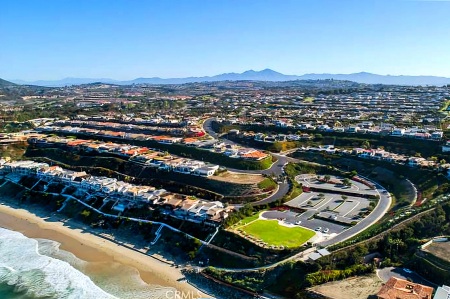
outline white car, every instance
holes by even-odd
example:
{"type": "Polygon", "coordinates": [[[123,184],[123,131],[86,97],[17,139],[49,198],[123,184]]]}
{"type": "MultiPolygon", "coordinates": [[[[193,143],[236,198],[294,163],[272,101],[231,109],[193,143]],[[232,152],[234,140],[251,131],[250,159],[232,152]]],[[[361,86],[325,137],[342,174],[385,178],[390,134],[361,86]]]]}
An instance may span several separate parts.
{"type": "Polygon", "coordinates": [[[320,227],[318,227],[314,230],[317,231],[321,231],[322,228],[320,227]]]}
{"type": "Polygon", "coordinates": [[[299,221],[294,222],[296,223],[294,224],[299,225],[303,222],[299,220],[299,221]]]}
{"type": "Polygon", "coordinates": [[[325,228],[323,231],[323,233],[328,233],[329,232],[329,228],[325,228]]]}
{"type": "Polygon", "coordinates": [[[411,269],[403,268],[403,271],[410,274],[414,271],[409,270],[411,269]]]}

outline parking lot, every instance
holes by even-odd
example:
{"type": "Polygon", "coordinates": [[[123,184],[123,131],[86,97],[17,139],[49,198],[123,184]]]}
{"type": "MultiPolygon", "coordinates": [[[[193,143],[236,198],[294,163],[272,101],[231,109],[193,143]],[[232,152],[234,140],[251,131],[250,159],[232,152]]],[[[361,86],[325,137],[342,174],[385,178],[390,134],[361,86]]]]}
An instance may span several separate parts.
{"type": "Polygon", "coordinates": [[[288,206],[304,209],[311,210],[317,213],[324,212],[330,214],[330,216],[334,215],[358,221],[358,213],[366,211],[369,206],[370,202],[368,199],[354,196],[348,196],[344,199],[341,195],[337,194],[310,192],[304,192],[299,196],[285,204],[288,206]]]}
{"type": "Polygon", "coordinates": [[[349,186],[344,186],[342,178],[330,176],[329,181],[325,183],[320,180],[314,175],[300,175],[296,179],[305,186],[313,187],[323,189],[319,192],[304,192],[284,205],[294,208],[289,211],[269,211],[262,213],[262,217],[269,219],[276,219],[291,224],[302,226],[319,232],[320,239],[325,240],[330,239],[343,232],[356,222],[364,219],[360,216],[366,212],[370,204],[370,200],[359,195],[377,195],[378,191],[371,188],[360,182],[350,181],[349,186]],[[339,191],[344,191],[347,195],[338,194],[339,191]],[[296,208],[303,212],[294,212],[296,208]]]}
{"type": "Polygon", "coordinates": [[[351,180],[351,185],[346,187],[343,183],[344,178],[333,176],[329,176],[329,182],[324,182],[323,180],[319,180],[318,177],[323,178],[323,176],[319,176],[310,174],[303,174],[296,177],[296,181],[300,183],[306,187],[310,187],[324,189],[332,191],[342,191],[352,193],[356,195],[377,195],[377,191],[371,188],[360,182],[355,181],[351,180]]]}

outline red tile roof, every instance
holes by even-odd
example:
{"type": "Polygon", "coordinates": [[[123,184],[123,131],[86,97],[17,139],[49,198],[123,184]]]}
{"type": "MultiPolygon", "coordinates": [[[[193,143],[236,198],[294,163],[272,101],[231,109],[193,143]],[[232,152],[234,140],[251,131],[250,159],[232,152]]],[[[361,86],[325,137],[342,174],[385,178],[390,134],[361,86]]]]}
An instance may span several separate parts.
{"type": "Polygon", "coordinates": [[[391,277],[386,283],[380,290],[377,294],[379,299],[431,299],[434,288],[414,283],[399,278],[391,277]]]}

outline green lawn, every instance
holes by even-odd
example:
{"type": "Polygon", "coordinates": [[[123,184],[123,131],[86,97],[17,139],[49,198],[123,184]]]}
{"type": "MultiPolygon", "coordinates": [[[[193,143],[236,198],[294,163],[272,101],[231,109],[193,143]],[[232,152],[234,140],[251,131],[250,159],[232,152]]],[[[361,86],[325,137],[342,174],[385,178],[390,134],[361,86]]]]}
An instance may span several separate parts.
{"type": "Polygon", "coordinates": [[[278,220],[258,220],[240,228],[248,234],[260,239],[270,245],[279,246],[284,246],[290,248],[298,247],[306,242],[315,235],[315,232],[309,230],[302,227],[286,227],[278,224],[278,220]]]}
{"type": "Polygon", "coordinates": [[[262,189],[267,191],[275,189],[277,186],[277,184],[273,179],[269,178],[265,178],[264,180],[259,183],[258,184],[258,188],[262,189]]]}
{"type": "Polygon", "coordinates": [[[243,219],[239,222],[239,225],[245,225],[253,221],[258,219],[259,217],[260,212],[255,213],[254,215],[247,217],[243,219]]]}

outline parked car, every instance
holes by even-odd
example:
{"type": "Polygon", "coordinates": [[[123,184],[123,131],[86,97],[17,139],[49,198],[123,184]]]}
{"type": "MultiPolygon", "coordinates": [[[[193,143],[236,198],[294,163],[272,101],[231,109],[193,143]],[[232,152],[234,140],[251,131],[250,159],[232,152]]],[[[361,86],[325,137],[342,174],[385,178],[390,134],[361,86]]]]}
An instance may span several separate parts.
{"type": "Polygon", "coordinates": [[[324,233],[328,233],[329,232],[329,228],[325,228],[323,231],[324,233]]]}

